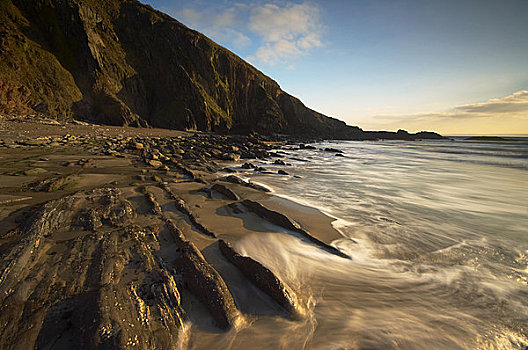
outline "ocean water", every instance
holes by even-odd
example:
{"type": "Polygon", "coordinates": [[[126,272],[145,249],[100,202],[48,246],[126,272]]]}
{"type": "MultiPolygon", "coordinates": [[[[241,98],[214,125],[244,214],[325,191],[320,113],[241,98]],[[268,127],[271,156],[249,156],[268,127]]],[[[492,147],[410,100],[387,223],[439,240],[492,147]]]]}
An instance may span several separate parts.
{"type": "Polygon", "coordinates": [[[280,149],[288,166],[276,166],[270,161],[255,162],[273,173],[284,168],[291,176],[285,176],[247,172],[242,176],[271,187],[275,194],[318,208],[336,218],[334,225],[344,237],[332,243],[352,256],[351,261],[335,257],[287,235],[254,234],[237,243],[236,248],[264,263],[300,292],[309,314],[299,322],[277,317],[265,317],[254,320],[246,328],[215,338],[216,345],[233,348],[342,349],[525,349],[528,345],[528,137],[505,142],[470,142],[457,138],[453,141],[419,141],[338,142],[315,144],[317,150],[280,149]],[[344,158],[319,149],[330,147],[342,150],[344,158]]]}

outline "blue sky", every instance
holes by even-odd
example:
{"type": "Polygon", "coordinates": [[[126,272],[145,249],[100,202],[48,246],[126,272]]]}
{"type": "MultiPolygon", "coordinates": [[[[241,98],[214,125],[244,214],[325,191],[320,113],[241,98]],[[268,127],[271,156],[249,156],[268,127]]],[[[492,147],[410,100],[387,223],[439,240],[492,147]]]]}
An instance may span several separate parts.
{"type": "Polygon", "coordinates": [[[365,128],[393,130],[404,128],[411,131],[434,130],[449,134],[505,134],[528,133],[528,0],[421,0],[289,1],[277,0],[213,1],[143,0],[143,2],[171,15],[188,26],[205,34],[245,59],[278,82],[284,90],[298,97],[308,106],[325,114],[365,128]]]}

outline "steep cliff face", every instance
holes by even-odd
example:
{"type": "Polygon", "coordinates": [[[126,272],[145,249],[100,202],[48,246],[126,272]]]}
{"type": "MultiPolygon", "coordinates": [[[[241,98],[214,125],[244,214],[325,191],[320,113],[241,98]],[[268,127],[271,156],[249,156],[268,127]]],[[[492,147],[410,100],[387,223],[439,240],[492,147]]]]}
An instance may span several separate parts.
{"type": "Polygon", "coordinates": [[[282,133],[344,138],[368,137],[358,128],[348,127],[342,122],[308,109],[297,99],[282,91],[277,83],[232,53],[201,34],[188,28],[174,19],[135,0],[0,0],[0,113],[19,113],[40,114],[59,119],[74,118],[106,124],[214,131],[282,133]]]}

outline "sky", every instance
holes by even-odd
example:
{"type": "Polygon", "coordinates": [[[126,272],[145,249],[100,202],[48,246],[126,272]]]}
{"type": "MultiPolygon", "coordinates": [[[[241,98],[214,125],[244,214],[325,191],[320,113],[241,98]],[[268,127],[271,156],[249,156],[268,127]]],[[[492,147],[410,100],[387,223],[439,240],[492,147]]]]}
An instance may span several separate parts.
{"type": "Polygon", "coordinates": [[[397,130],[401,128],[413,132],[428,130],[448,135],[493,134],[497,135],[528,134],[528,0],[326,0],[300,1],[278,0],[242,0],[238,1],[212,0],[141,0],[147,4],[170,15],[191,28],[201,32],[238,55],[278,82],[285,91],[301,99],[308,107],[366,130],[397,130]]]}

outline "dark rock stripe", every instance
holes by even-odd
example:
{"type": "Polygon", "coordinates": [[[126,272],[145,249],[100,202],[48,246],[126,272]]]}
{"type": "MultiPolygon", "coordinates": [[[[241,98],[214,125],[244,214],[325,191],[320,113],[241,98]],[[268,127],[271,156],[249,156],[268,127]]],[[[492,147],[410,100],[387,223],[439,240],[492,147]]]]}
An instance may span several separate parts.
{"type": "Polygon", "coordinates": [[[226,259],[230,261],[234,265],[255,285],[271,297],[293,317],[300,317],[300,309],[296,295],[289,286],[280,280],[275,274],[260,263],[252,258],[240,255],[230,244],[220,239],[219,244],[220,250],[226,259]]]}
{"type": "Polygon", "coordinates": [[[181,269],[185,285],[189,290],[193,294],[206,306],[219,327],[226,330],[236,325],[241,316],[235,305],[233,298],[224,281],[218,273],[205,259],[201,253],[192,242],[185,241],[180,249],[180,256],[177,262],[177,266],[181,269]]]}
{"type": "Polygon", "coordinates": [[[272,223],[299,234],[313,243],[332,254],[345,258],[350,259],[350,256],[340,251],[336,248],[316,238],[300,227],[300,225],[283,214],[269,209],[257,202],[249,200],[245,200],[240,202],[249,210],[272,223]]]}

